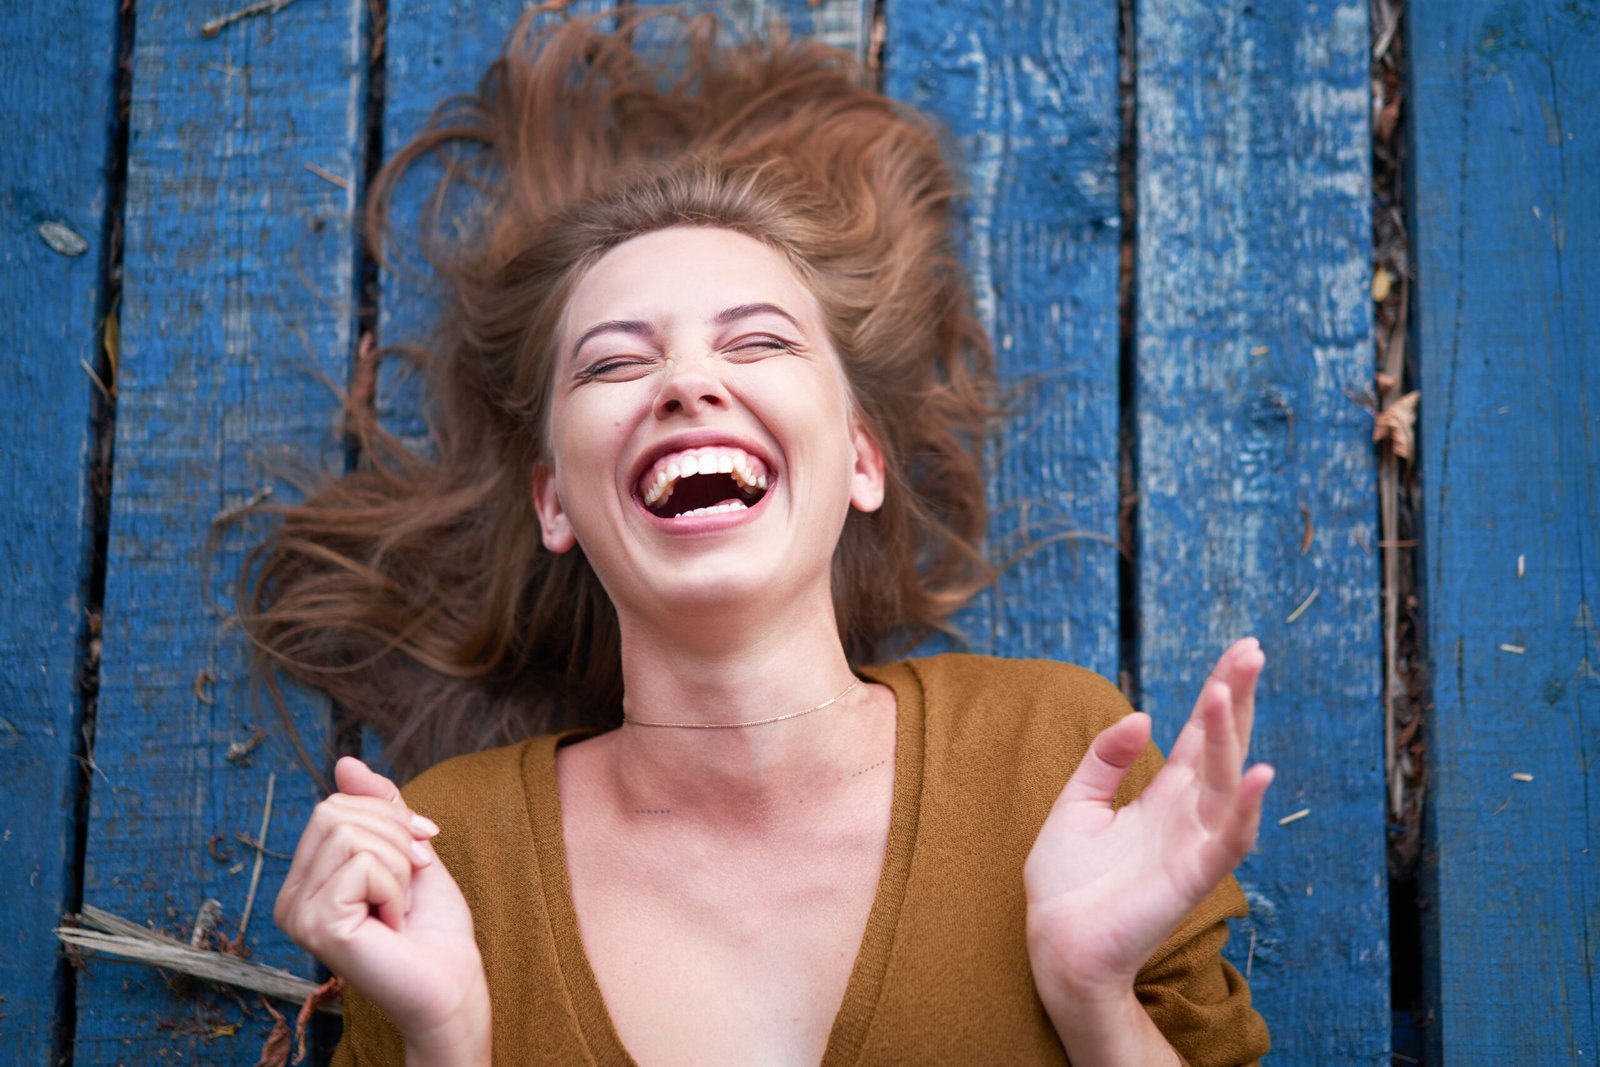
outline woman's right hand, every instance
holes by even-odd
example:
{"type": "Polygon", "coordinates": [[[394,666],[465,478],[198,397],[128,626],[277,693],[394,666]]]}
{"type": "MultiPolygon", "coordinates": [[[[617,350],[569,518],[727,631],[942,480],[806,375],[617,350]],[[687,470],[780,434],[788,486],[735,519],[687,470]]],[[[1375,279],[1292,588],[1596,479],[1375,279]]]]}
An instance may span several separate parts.
{"type": "Polygon", "coordinates": [[[429,842],[439,828],[407,808],[396,785],[353,757],[344,757],[334,768],[338,791],[317,805],[301,838],[274,909],[274,919],[288,936],[357,988],[393,1022],[407,1043],[408,1060],[462,1063],[488,1059],[490,1002],[468,904],[429,842]]]}

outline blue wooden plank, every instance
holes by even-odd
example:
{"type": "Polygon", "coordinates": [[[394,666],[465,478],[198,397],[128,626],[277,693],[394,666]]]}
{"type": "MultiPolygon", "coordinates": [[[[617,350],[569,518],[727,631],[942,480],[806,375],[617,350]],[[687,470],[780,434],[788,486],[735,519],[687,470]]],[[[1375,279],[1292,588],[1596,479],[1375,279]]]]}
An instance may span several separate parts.
{"type": "Polygon", "coordinates": [[[1137,6],[1137,192],[1138,676],[1161,743],[1168,745],[1187,716],[1214,657],[1235,637],[1257,634],[1268,656],[1253,754],[1278,766],[1259,847],[1239,872],[1254,912],[1228,946],[1272,1029],[1277,1063],[1374,1063],[1386,1060],[1390,1023],[1385,874],[1379,583],[1375,554],[1376,479],[1369,417],[1350,398],[1371,390],[1373,353],[1370,287],[1368,20],[1364,1],[1239,5],[1190,0],[1144,0],[1137,6]],[[1284,826],[1276,820],[1303,809],[1309,814],[1284,826]]]}
{"type": "Polygon", "coordinates": [[[97,309],[103,298],[104,231],[112,141],[117,14],[114,4],[36,0],[0,10],[0,129],[27,132],[25,151],[16,139],[0,156],[0,333],[8,348],[0,367],[0,404],[4,410],[6,507],[0,510],[0,589],[0,772],[6,803],[0,822],[0,911],[6,915],[0,947],[0,1045],[24,1062],[54,1062],[63,1050],[54,1044],[64,965],[51,931],[71,902],[75,795],[83,772],[73,760],[79,708],[78,674],[90,567],[90,468],[95,461],[90,421],[93,384],[84,367],[99,364],[97,309]],[[53,245],[40,230],[61,226],[53,245]]]}
{"type": "MultiPolygon", "coordinates": [[[[352,213],[361,160],[364,0],[331,0],[240,19],[210,37],[201,31],[220,5],[150,2],[139,5],[130,123],[118,443],[106,593],[103,669],[96,756],[106,779],[93,782],[84,900],[132,919],[186,932],[203,900],[213,896],[224,905],[224,934],[236,933],[252,879],[252,853],[234,834],[258,835],[270,774],[277,777],[268,848],[289,851],[317,796],[270,706],[249,699],[244,641],[229,621],[242,554],[259,530],[213,525],[215,518],[270,488],[287,495],[273,468],[293,456],[342,464],[342,447],[331,421],[353,343],[355,265],[352,213]],[[229,760],[230,745],[248,742],[260,728],[267,736],[247,759],[229,760]]],[[[229,1000],[207,1005],[173,996],[160,974],[100,960],[79,980],[77,1063],[151,1062],[184,1057],[214,1063],[255,1063],[269,1021],[258,1009],[232,1037],[225,1027],[239,1016],[229,1000]]],[[[253,958],[309,975],[314,964],[275,929],[270,913],[287,861],[268,857],[248,931],[253,958]]],[[[322,705],[299,701],[298,727],[314,744],[327,730],[322,705]]]]}
{"type": "Polygon", "coordinates": [[[796,36],[816,39],[848,53],[865,63],[869,60],[874,4],[864,0],[746,0],[750,5],[750,24],[760,26],[772,17],[789,27],[796,36]]]}
{"type": "Polygon", "coordinates": [[[1438,952],[1431,1000],[1436,1044],[1448,1063],[1594,1064],[1600,1057],[1595,962],[1600,943],[1600,817],[1596,813],[1596,758],[1600,753],[1600,436],[1600,341],[1595,310],[1600,271],[1600,6],[1545,0],[1514,4],[1471,1],[1411,8],[1418,350],[1422,376],[1426,581],[1434,702],[1429,738],[1433,891],[1429,915],[1438,952]]]}
{"type": "Polygon", "coordinates": [[[975,650],[1076,661],[1114,679],[1117,675],[1118,339],[1117,285],[1120,230],[1118,187],[1117,33],[1115,4],[1087,5],[1047,0],[940,0],[886,6],[885,91],[942,119],[956,138],[970,190],[962,214],[969,281],[1011,392],[1013,416],[990,459],[991,555],[1002,559],[1040,542],[1001,578],[999,600],[986,596],[963,617],[975,650]]]}

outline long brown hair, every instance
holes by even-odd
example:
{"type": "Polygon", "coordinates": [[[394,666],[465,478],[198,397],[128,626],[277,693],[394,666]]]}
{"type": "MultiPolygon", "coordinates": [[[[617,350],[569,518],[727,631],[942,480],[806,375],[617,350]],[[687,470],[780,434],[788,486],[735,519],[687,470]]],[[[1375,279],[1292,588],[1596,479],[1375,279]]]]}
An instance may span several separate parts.
{"type": "Polygon", "coordinates": [[[987,521],[980,461],[994,380],[991,347],[976,319],[950,233],[955,181],[931,123],[872,89],[868,73],[843,52],[773,32],[765,43],[732,41],[714,18],[658,12],[621,14],[609,33],[582,19],[541,32],[525,17],[472,96],[451,101],[379,173],[368,206],[368,241],[381,248],[396,180],[423,156],[449,156],[422,242],[448,293],[439,326],[417,359],[432,396],[430,455],[414,453],[359,408],[350,421],[363,458],[358,470],[321,481],[301,503],[272,507],[282,522],[249,559],[250,607],[242,616],[273,698],[279,700],[275,670],[320,689],[385,740],[387,756],[403,778],[444,757],[567,726],[620,722],[622,689],[617,617],[581,550],[557,556],[540,546],[529,473],[544,451],[553,335],[571,288],[606,251],[638,234],[676,225],[720,226],[751,235],[782,253],[817,295],[858,411],[884,450],[889,478],[881,510],[850,514],[835,555],[833,590],[840,635],[852,663],[871,662],[939,628],[990,576],[978,547],[987,521]],[[440,210],[458,181],[476,178],[483,206],[468,237],[440,210]],[[650,50],[633,42],[650,19],[650,50]]]}

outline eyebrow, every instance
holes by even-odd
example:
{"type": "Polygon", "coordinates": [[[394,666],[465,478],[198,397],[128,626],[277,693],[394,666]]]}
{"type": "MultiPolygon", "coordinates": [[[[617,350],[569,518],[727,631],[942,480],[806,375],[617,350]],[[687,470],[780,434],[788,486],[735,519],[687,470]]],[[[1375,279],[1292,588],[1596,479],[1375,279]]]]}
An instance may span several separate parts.
{"type": "MultiPolygon", "coordinates": [[[[592,326],[581,335],[572,349],[572,359],[576,359],[584,344],[596,336],[608,332],[618,332],[638,336],[650,336],[655,332],[651,324],[638,320],[608,320],[592,326]]],[[[761,314],[774,314],[787,320],[796,330],[804,332],[797,319],[778,305],[764,302],[734,306],[719,312],[713,319],[714,324],[723,325],[761,314]]]]}
{"type": "Polygon", "coordinates": [[[797,330],[803,331],[798,321],[784,309],[772,303],[752,303],[729,308],[719,313],[714,320],[718,325],[724,325],[745,318],[761,314],[775,314],[787,320],[797,330]]]}

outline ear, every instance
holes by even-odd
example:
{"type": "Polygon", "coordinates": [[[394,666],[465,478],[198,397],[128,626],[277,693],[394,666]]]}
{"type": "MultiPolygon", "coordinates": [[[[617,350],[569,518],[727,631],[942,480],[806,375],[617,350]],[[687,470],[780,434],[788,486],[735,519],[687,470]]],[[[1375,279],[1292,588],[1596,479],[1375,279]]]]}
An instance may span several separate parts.
{"type": "Polygon", "coordinates": [[[854,454],[850,499],[853,507],[863,512],[877,511],[883,503],[885,490],[885,463],[882,450],[875,437],[861,420],[855,419],[852,430],[852,443],[854,454]]]}
{"type": "Polygon", "coordinates": [[[558,494],[554,472],[549,464],[541,462],[535,464],[532,479],[533,502],[539,519],[543,542],[546,548],[558,554],[568,552],[576,545],[576,537],[558,494]]]}

